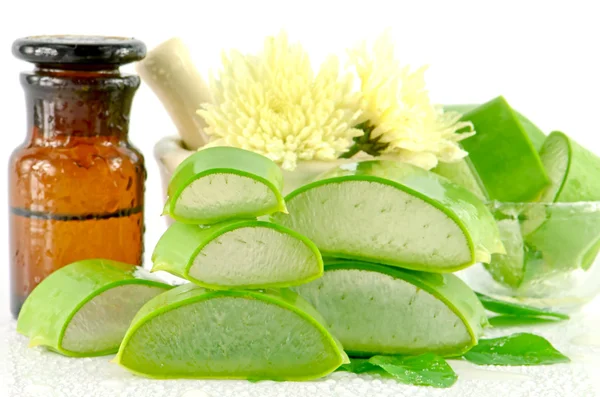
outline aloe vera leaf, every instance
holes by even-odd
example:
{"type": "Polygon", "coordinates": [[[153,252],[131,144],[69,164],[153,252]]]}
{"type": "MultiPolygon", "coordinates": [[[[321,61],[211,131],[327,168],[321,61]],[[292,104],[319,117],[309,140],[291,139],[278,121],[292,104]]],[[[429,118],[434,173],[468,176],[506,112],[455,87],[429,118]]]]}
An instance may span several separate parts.
{"type": "Polygon", "coordinates": [[[352,358],[350,364],[345,364],[339,367],[337,371],[343,371],[358,374],[376,374],[383,377],[395,379],[399,382],[410,385],[429,386],[443,388],[452,386],[457,380],[457,375],[444,359],[431,353],[426,353],[418,356],[384,356],[382,355],[374,356],[368,359],[362,358],[352,358]]]}
{"type": "Polygon", "coordinates": [[[535,316],[550,317],[562,320],[565,320],[570,318],[567,314],[541,309],[531,306],[500,300],[477,292],[476,294],[486,310],[499,314],[517,316],[529,316],[527,317],[535,316]]]}
{"type": "Polygon", "coordinates": [[[212,291],[187,283],[158,296],[144,305],[135,317],[116,357],[116,362],[135,373],[152,378],[175,378],[303,380],[315,379],[326,375],[349,361],[340,344],[326,329],[320,316],[312,307],[295,293],[289,290],[246,291],[242,290],[212,291]]]}
{"type": "Polygon", "coordinates": [[[463,116],[463,120],[472,122],[476,131],[475,135],[461,142],[485,187],[490,199],[511,202],[533,201],[539,198],[542,192],[550,183],[549,178],[543,166],[539,156],[527,132],[512,109],[503,97],[498,97],[468,112],[463,116]]]}
{"type": "Polygon", "coordinates": [[[521,226],[518,219],[502,219],[497,222],[501,237],[506,253],[500,254],[493,254],[490,263],[484,265],[491,274],[493,278],[504,284],[512,286],[516,286],[520,285],[524,278],[525,269],[524,260],[525,253],[523,239],[521,233],[521,226]]]}
{"type": "Polygon", "coordinates": [[[213,289],[286,287],[303,283],[316,279],[323,274],[323,264],[320,252],[310,240],[294,231],[280,225],[268,222],[251,220],[232,220],[206,227],[179,223],[172,224],[157,243],[152,258],[154,265],[152,271],[162,270],[187,279],[199,285],[213,289]]]}
{"type": "Polygon", "coordinates": [[[493,254],[490,263],[484,264],[485,268],[489,271],[493,278],[500,283],[515,288],[536,281],[543,272],[544,265],[541,253],[528,245],[523,241],[522,230],[528,228],[528,225],[532,225],[537,221],[531,220],[527,220],[523,221],[515,218],[501,219],[497,222],[503,244],[506,250],[505,254],[493,254]],[[525,227],[522,222],[525,222],[525,227]]]}
{"type": "Polygon", "coordinates": [[[399,381],[406,384],[421,386],[429,386],[439,388],[447,388],[452,386],[458,378],[456,374],[452,368],[443,358],[431,353],[426,353],[418,356],[375,356],[369,359],[370,363],[377,365],[399,381]]]}
{"type": "Polygon", "coordinates": [[[525,243],[534,250],[539,251],[543,259],[543,267],[538,277],[548,277],[558,273],[562,273],[580,268],[587,270],[592,263],[598,251],[598,246],[600,242],[600,207],[597,203],[586,202],[577,204],[559,203],[546,205],[540,204],[545,210],[544,221],[535,229],[524,236],[525,243]]]}
{"type": "Polygon", "coordinates": [[[579,145],[562,132],[554,131],[546,139],[540,153],[542,161],[550,177],[551,185],[544,193],[540,201],[560,203],[591,202],[589,203],[540,206],[539,218],[543,219],[535,229],[527,231],[526,240],[527,244],[542,252],[545,264],[545,272],[548,274],[573,270],[579,268],[586,270],[590,267],[597,255],[600,248],[600,233],[598,208],[592,202],[600,200],[600,159],[596,155],[579,145]]]}
{"type": "Polygon", "coordinates": [[[493,316],[488,319],[491,326],[497,328],[503,328],[521,326],[530,326],[542,324],[550,324],[559,322],[564,320],[553,317],[524,316],[520,315],[496,315],[498,316],[493,316]]]}
{"type": "Polygon", "coordinates": [[[330,330],[342,343],[349,356],[360,356],[404,354],[412,355],[430,352],[446,356],[460,355],[476,344],[487,321],[484,308],[472,290],[457,277],[451,274],[426,273],[355,261],[334,261],[326,263],[324,276],[310,283],[295,287],[296,291],[315,307],[323,316],[330,330]]]}
{"type": "Polygon", "coordinates": [[[274,214],[272,220],[299,232],[313,241],[321,251],[323,256],[362,260],[418,270],[442,272],[450,272],[467,267],[477,262],[489,262],[491,253],[504,251],[494,219],[483,203],[467,190],[438,175],[407,164],[383,160],[346,164],[324,174],[321,179],[297,189],[286,197],[290,215],[274,214]]]}
{"type": "Polygon", "coordinates": [[[194,224],[211,224],[234,218],[254,218],[279,211],[286,212],[281,192],[283,185],[283,176],[280,168],[269,159],[256,153],[233,147],[212,147],[200,151],[188,157],[176,168],[168,187],[168,198],[164,212],[179,222],[194,224]]]}
{"type": "Polygon", "coordinates": [[[343,372],[349,372],[357,374],[367,373],[374,374],[378,374],[383,376],[390,375],[380,367],[369,362],[369,358],[350,358],[350,362],[342,365],[336,369],[336,371],[343,372]]]}
{"type": "Polygon", "coordinates": [[[570,359],[557,350],[544,338],[535,334],[525,333],[518,333],[512,335],[490,339],[482,339],[478,345],[464,355],[465,359],[479,365],[505,365],[509,366],[518,365],[548,365],[560,363],[569,363],[570,359]]]}
{"type": "Polygon", "coordinates": [[[594,261],[600,246],[600,205],[594,202],[583,202],[579,203],[494,203],[492,208],[494,215],[498,220],[498,224],[507,255],[492,255],[492,261],[485,266],[495,280],[512,288],[530,289],[542,282],[561,277],[577,269],[588,269],[594,261]]]}
{"type": "MultiPolygon", "coordinates": [[[[539,152],[541,148],[546,137],[545,133],[531,121],[521,113],[518,110],[512,109],[516,117],[521,125],[524,129],[532,143],[535,149],[539,152]]],[[[472,110],[476,108],[481,105],[469,104],[460,104],[456,105],[445,105],[443,109],[453,111],[460,113],[467,113],[472,110]]]]}
{"type": "Polygon", "coordinates": [[[66,356],[81,357],[105,355],[115,353],[133,317],[139,308],[150,299],[172,287],[153,280],[141,278],[137,266],[103,259],[92,259],[73,263],[54,272],[39,284],[25,301],[17,322],[17,331],[30,338],[30,346],[41,345],[66,356]]]}
{"type": "Polygon", "coordinates": [[[492,255],[492,261],[485,266],[495,280],[513,288],[534,288],[540,282],[562,276],[577,269],[587,269],[594,262],[600,242],[600,205],[592,202],[580,203],[493,203],[493,213],[497,220],[507,255],[492,255]]]}
{"type": "Polygon", "coordinates": [[[546,139],[540,153],[541,159],[549,174],[552,184],[545,192],[540,201],[546,202],[565,202],[596,201],[600,200],[600,158],[593,153],[578,144],[563,133],[555,130],[546,139]]]}
{"type": "MultiPolygon", "coordinates": [[[[451,180],[452,181],[464,187],[473,193],[479,198],[483,200],[489,199],[489,196],[482,181],[469,157],[466,157],[458,162],[450,163],[439,163],[432,171],[451,180]]],[[[515,115],[531,141],[535,149],[539,152],[546,137],[544,133],[539,128],[523,115],[517,111],[513,109],[515,115]]],[[[480,105],[468,104],[461,105],[446,105],[443,109],[462,113],[466,113],[478,107],[480,105]]]]}

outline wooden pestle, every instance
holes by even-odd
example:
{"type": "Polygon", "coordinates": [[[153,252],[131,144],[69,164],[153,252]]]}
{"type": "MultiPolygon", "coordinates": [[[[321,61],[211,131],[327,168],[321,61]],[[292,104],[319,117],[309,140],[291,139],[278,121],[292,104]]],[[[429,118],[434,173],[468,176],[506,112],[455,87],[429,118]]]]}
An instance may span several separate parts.
{"type": "Polygon", "coordinates": [[[196,113],[202,103],[211,102],[210,92],[206,82],[194,66],[187,48],[180,38],[172,38],[156,47],[148,53],[145,59],[137,64],[137,71],[144,81],[150,87],[160,100],[168,112],[177,129],[184,144],[188,149],[195,150],[205,145],[209,140],[204,131],[206,124],[202,118],[196,113]]]}

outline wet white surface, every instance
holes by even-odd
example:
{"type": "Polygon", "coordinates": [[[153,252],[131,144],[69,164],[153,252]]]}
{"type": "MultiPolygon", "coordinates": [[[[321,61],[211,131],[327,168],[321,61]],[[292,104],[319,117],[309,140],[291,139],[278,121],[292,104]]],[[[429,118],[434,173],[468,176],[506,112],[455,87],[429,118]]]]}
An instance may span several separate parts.
{"type": "Polygon", "coordinates": [[[39,348],[27,348],[27,339],[16,333],[14,321],[5,314],[0,321],[0,337],[3,343],[0,348],[0,395],[12,397],[179,397],[292,397],[296,396],[341,397],[417,396],[498,397],[591,397],[600,396],[600,318],[600,299],[597,299],[568,321],[531,327],[518,327],[488,330],[489,337],[515,332],[535,332],[547,338],[560,350],[572,359],[572,363],[549,366],[525,367],[506,367],[476,366],[464,361],[450,360],[451,364],[459,376],[457,383],[449,389],[440,389],[406,386],[389,379],[338,372],[318,381],[310,382],[283,382],[209,381],[177,380],[167,381],[151,380],[134,376],[110,361],[112,356],[80,359],[66,358],[39,348]]]}

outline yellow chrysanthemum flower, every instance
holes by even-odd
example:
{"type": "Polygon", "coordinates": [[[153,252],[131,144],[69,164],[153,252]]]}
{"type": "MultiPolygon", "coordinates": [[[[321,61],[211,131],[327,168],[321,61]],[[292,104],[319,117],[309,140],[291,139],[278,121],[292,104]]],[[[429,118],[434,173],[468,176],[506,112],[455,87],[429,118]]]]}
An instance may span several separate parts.
{"type": "Polygon", "coordinates": [[[211,104],[204,104],[198,112],[206,121],[208,125],[206,132],[211,138],[210,146],[227,145],[246,149],[265,155],[287,170],[293,170],[299,160],[332,160],[337,158],[353,144],[353,138],[364,133],[355,127],[359,120],[358,94],[353,92],[353,76],[349,74],[340,76],[337,57],[328,57],[315,77],[307,52],[299,44],[289,44],[286,34],[282,33],[275,37],[266,38],[263,53],[256,55],[245,55],[235,51],[222,57],[223,67],[217,79],[212,78],[211,89],[215,101],[211,104]]]}
{"type": "Polygon", "coordinates": [[[461,114],[454,112],[444,112],[441,106],[432,105],[425,84],[424,75],[425,67],[412,71],[409,67],[401,66],[395,57],[393,43],[390,35],[387,31],[375,43],[371,54],[364,42],[358,49],[349,51],[350,60],[360,78],[362,98],[360,106],[366,121],[361,126],[365,131],[364,136],[358,139],[354,151],[362,150],[370,154],[394,158],[428,169],[435,167],[438,162],[456,162],[467,155],[457,142],[474,134],[472,123],[460,121],[461,114]]]}

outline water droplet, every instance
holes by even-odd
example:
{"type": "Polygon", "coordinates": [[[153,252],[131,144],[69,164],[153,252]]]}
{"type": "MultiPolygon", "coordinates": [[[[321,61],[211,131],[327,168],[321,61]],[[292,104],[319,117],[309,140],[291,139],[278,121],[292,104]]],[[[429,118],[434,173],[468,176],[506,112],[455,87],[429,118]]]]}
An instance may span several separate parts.
{"type": "Polygon", "coordinates": [[[110,379],[112,380],[105,380],[100,382],[100,386],[105,387],[112,389],[123,389],[127,386],[126,383],[118,380],[114,380],[110,379]]]}
{"type": "Polygon", "coordinates": [[[182,397],[212,397],[205,392],[201,390],[197,389],[192,389],[184,392],[181,396],[182,397]]]}
{"type": "Polygon", "coordinates": [[[24,388],[25,393],[33,397],[53,397],[57,396],[56,390],[50,386],[46,385],[36,384],[28,385],[24,388]]]}
{"type": "Polygon", "coordinates": [[[459,375],[460,379],[471,380],[488,380],[492,381],[496,380],[507,381],[518,381],[523,382],[531,380],[530,375],[516,373],[508,371],[490,370],[479,368],[473,364],[457,360],[450,360],[449,363],[456,373],[459,375]]]}
{"type": "Polygon", "coordinates": [[[571,342],[576,345],[583,346],[596,347],[600,347],[600,335],[588,333],[584,334],[582,334],[575,337],[571,339],[571,342]]]}

